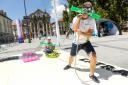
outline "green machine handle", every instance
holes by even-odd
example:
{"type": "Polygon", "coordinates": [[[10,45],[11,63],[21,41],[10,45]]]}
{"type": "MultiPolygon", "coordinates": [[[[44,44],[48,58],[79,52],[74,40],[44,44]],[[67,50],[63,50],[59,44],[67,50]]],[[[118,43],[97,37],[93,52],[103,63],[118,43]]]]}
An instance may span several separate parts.
{"type": "Polygon", "coordinates": [[[76,7],[74,6],[72,6],[70,10],[76,12],[80,13],[81,14],[86,13],[91,17],[97,20],[100,20],[101,18],[101,16],[93,12],[87,12],[85,9],[76,7]]]}
{"type": "Polygon", "coordinates": [[[81,9],[74,6],[72,6],[70,10],[76,12],[83,14],[84,13],[84,9],[81,9]]]}

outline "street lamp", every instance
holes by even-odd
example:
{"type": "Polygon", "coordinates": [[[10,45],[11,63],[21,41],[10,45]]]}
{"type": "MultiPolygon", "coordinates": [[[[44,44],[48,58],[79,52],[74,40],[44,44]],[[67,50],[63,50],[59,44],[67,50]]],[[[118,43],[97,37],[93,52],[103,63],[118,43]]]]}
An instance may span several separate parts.
{"type": "Polygon", "coordinates": [[[26,5],[26,1],[24,0],[24,4],[25,16],[27,16],[26,5]]]}
{"type": "Polygon", "coordinates": [[[27,32],[28,43],[31,43],[30,32],[28,24],[29,23],[28,19],[29,21],[29,16],[28,18],[26,8],[26,4],[25,0],[24,0],[24,4],[25,16],[24,18],[26,22],[27,32]]]}

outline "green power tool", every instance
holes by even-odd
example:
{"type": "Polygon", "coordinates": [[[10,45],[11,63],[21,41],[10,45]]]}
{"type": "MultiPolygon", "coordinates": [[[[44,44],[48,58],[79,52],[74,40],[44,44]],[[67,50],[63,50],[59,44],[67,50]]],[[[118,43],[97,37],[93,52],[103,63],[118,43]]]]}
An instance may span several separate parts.
{"type": "Polygon", "coordinates": [[[72,6],[70,10],[76,12],[77,12],[81,14],[85,13],[89,15],[91,17],[97,20],[100,20],[101,18],[101,16],[93,12],[88,12],[87,9],[75,7],[76,6],[72,6]]]}

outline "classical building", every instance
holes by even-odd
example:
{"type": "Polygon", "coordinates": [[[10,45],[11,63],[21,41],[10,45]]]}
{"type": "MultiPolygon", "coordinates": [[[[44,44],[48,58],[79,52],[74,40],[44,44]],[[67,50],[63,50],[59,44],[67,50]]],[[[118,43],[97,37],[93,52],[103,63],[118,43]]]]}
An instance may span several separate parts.
{"type": "Polygon", "coordinates": [[[28,16],[27,17],[25,16],[22,22],[23,24],[23,29],[24,35],[28,35],[27,34],[29,31],[29,35],[32,37],[30,38],[38,37],[40,35],[44,36],[49,35],[51,35],[51,31],[52,31],[50,28],[50,15],[46,12],[41,11],[43,10],[37,9],[36,11],[32,13],[28,16]]]}
{"type": "Polygon", "coordinates": [[[63,20],[63,19],[64,18],[58,20],[58,21],[60,33],[61,35],[66,34],[66,28],[65,24],[63,20]]]}
{"type": "MultiPolygon", "coordinates": [[[[66,34],[66,28],[65,24],[63,20],[63,18],[62,18],[58,20],[58,23],[60,35],[62,35],[66,34]]],[[[53,30],[54,31],[52,31],[55,36],[56,32],[56,23],[54,21],[52,24],[51,22],[51,26],[53,30]]]]}
{"type": "Polygon", "coordinates": [[[0,10],[0,44],[3,44],[12,42],[14,37],[13,38],[13,33],[11,25],[12,21],[8,16],[7,18],[6,12],[5,12],[2,10],[0,10]]]}

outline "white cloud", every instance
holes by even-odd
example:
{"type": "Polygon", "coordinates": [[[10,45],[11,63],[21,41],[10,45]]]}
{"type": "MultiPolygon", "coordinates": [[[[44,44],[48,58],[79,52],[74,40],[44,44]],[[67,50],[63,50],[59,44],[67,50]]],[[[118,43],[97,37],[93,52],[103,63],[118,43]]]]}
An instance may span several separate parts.
{"type": "MultiPolygon", "coordinates": [[[[63,9],[64,11],[65,7],[64,5],[60,3],[60,0],[55,0],[56,10],[57,15],[57,19],[58,19],[62,18],[63,14],[63,9]]],[[[51,21],[54,21],[55,20],[55,16],[56,14],[55,13],[54,0],[51,0],[51,2],[52,8],[50,13],[51,19],[51,21]]]]}

